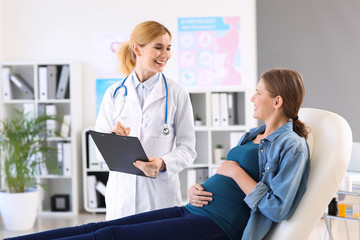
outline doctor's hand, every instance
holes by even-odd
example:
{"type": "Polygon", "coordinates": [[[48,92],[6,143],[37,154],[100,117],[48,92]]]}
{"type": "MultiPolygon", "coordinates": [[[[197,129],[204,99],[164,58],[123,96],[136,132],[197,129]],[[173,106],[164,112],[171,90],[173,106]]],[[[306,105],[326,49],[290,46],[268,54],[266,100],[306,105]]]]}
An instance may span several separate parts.
{"type": "Polygon", "coordinates": [[[149,158],[149,162],[138,160],[134,162],[134,166],[143,171],[146,176],[156,178],[159,172],[159,171],[164,170],[166,166],[164,161],[160,158],[149,158]]]}
{"type": "Polygon", "coordinates": [[[189,203],[194,206],[199,207],[203,207],[204,205],[208,205],[209,202],[212,201],[212,193],[210,192],[205,191],[203,187],[200,184],[196,184],[194,185],[188,189],[189,203]]]}
{"type": "Polygon", "coordinates": [[[132,130],[128,127],[125,127],[121,122],[117,122],[115,126],[110,130],[111,133],[115,133],[119,135],[128,136],[130,134],[130,130],[132,130]]]}

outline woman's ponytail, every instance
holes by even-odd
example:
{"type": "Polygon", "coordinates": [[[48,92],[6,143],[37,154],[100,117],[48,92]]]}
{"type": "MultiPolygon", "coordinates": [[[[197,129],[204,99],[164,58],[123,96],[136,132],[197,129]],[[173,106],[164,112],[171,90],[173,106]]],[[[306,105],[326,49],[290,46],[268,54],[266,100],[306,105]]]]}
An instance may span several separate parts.
{"type": "Polygon", "coordinates": [[[117,57],[119,65],[119,70],[123,75],[124,76],[128,76],[136,66],[136,57],[132,50],[130,45],[130,41],[128,41],[121,44],[119,49],[117,53],[117,57]]]}
{"type": "Polygon", "coordinates": [[[309,132],[309,130],[307,126],[301,121],[297,118],[298,119],[293,120],[293,128],[294,132],[298,134],[300,136],[305,138],[306,139],[307,139],[309,132]]]}

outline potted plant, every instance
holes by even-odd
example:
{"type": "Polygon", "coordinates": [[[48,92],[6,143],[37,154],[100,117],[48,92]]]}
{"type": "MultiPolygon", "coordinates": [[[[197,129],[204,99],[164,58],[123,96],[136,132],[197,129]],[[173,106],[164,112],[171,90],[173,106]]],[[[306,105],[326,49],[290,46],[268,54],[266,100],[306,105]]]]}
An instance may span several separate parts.
{"type": "Polygon", "coordinates": [[[195,124],[194,122],[195,126],[201,126],[202,124],[202,119],[197,113],[196,115],[195,120],[195,124]]]}
{"type": "Polygon", "coordinates": [[[36,178],[41,174],[41,167],[45,165],[56,172],[56,149],[46,145],[47,138],[46,133],[46,121],[55,118],[53,117],[44,115],[36,117],[24,114],[24,112],[16,109],[9,119],[0,121],[0,144],[1,164],[0,175],[3,182],[1,187],[5,187],[0,193],[0,211],[6,229],[12,231],[20,231],[30,229],[33,227],[36,217],[39,195],[36,178]]]}
{"type": "Polygon", "coordinates": [[[220,164],[220,163],[222,159],[223,151],[224,151],[223,146],[222,144],[217,144],[214,150],[214,164],[220,164]]]}

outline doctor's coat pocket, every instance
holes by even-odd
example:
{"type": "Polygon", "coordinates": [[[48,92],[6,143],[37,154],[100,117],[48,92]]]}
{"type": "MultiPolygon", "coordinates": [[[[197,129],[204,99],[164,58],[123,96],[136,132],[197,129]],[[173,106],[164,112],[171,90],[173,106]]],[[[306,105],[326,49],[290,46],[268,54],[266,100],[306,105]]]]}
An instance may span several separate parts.
{"type": "Polygon", "coordinates": [[[160,150],[160,148],[163,152],[167,152],[171,150],[172,150],[174,143],[174,132],[171,128],[169,134],[165,135],[166,134],[162,134],[162,130],[157,132],[153,132],[149,133],[150,134],[144,137],[147,138],[147,142],[149,143],[149,147],[152,147],[160,150]]]}

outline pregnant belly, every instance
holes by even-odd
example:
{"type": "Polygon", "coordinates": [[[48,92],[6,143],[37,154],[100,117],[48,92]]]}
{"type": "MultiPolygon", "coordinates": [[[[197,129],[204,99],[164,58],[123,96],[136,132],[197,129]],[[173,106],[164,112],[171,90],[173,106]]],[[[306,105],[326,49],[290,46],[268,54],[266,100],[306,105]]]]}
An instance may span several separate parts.
{"type": "Polygon", "coordinates": [[[237,216],[239,211],[249,211],[249,209],[243,200],[245,197],[244,193],[233,179],[219,174],[215,174],[202,184],[205,190],[213,194],[213,201],[209,202],[210,203],[202,208],[208,212],[221,218],[226,215],[229,221],[235,220],[233,219],[237,216]]]}

